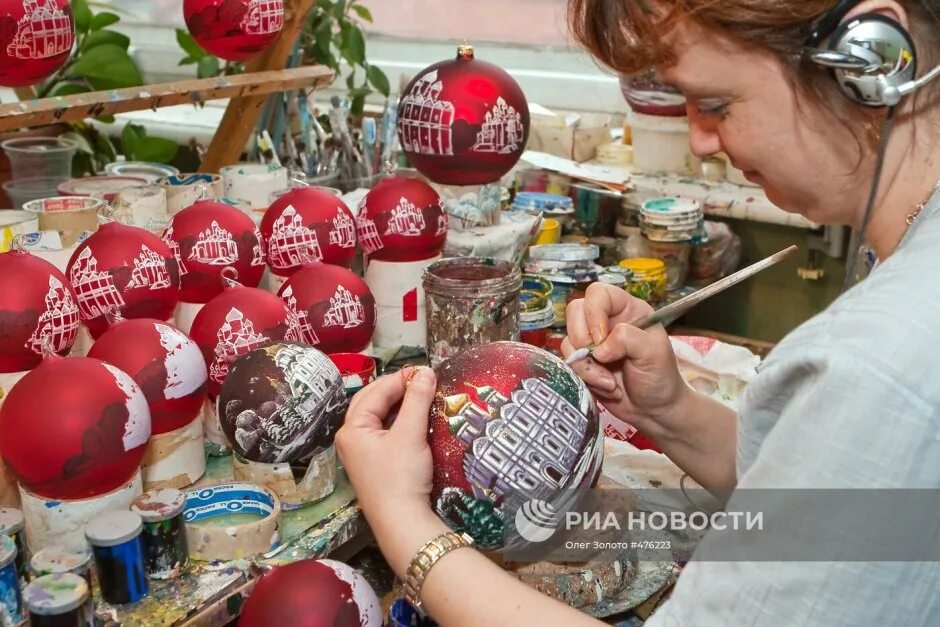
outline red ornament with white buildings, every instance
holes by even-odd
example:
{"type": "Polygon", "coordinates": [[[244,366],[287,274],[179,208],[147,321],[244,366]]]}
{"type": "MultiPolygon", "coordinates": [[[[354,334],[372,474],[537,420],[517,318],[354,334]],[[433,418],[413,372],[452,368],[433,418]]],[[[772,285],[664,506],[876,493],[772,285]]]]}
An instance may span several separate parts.
{"type": "Polygon", "coordinates": [[[65,275],[49,262],[25,252],[15,250],[0,254],[0,373],[19,372],[32,369],[41,362],[43,345],[47,341],[52,352],[65,353],[71,348],[77,336],[80,323],[78,301],[65,275]]]}
{"type": "Polygon", "coordinates": [[[260,228],[267,252],[268,263],[272,271],[281,276],[288,276],[307,263],[320,262],[347,267],[351,266],[355,256],[356,244],[355,220],[352,213],[343,201],[331,193],[315,187],[296,188],[280,197],[265,212],[260,228]]]}
{"type": "Polygon", "coordinates": [[[517,163],[523,152],[528,138],[530,120],[527,101],[519,85],[507,72],[493,64],[475,59],[472,46],[459,46],[457,59],[439,62],[421,71],[403,92],[399,105],[398,132],[401,145],[409,160],[421,173],[434,182],[447,185],[476,185],[496,182],[517,163]]]}
{"type": "Polygon", "coordinates": [[[285,304],[277,296],[260,289],[237,285],[225,288],[222,293],[211,300],[196,315],[189,334],[201,351],[208,367],[209,379],[209,399],[216,399],[233,360],[249,351],[282,340],[299,340],[299,334],[295,319],[291,316],[285,304]]]}
{"type": "Polygon", "coordinates": [[[364,350],[370,343],[376,325],[376,309],[375,300],[369,288],[360,277],[348,269],[327,264],[317,263],[308,265],[294,273],[281,288],[279,295],[286,305],[299,331],[299,341],[315,346],[323,353],[356,352],[364,350]]]}
{"type": "Polygon", "coordinates": [[[419,261],[437,256],[444,247],[447,231],[447,219],[440,196],[431,186],[421,180],[392,175],[374,186],[363,200],[356,218],[359,241],[370,260],[401,262],[419,261]]]}
{"type": "Polygon", "coordinates": [[[221,292],[224,286],[221,275],[223,268],[230,267],[236,269],[238,282],[251,288],[258,285],[264,272],[265,256],[261,235],[251,218],[235,207],[214,201],[203,200],[197,202],[176,214],[163,234],[163,240],[176,257],[181,277],[181,287],[180,300],[190,303],[206,303],[221,292]]]}
{"type": "Polygon", "coordinates": [[[179,300],[180,278],[176,259],[167,245],[147,230],[112,222],[103,225],[77,248],[69,261],[66,273],[77,296],[83,322],[96,338],[108,328],[108,313],[114,312],[125,318],[152,318],[164,320],[172,316],[175,307],[179,300]]]}
{"type": "Polygon", "coordinates": [[[67,0],[0,0],[0,85],[10,87],[30,86],[41,82],[61,67],[67,60],[74,43],[75,27],[71,8],[67,0]]]}
{"type": "Polygon", "coordinates": [[[187,27],[200,46],[212,54],[228,61],[243,61],[261,52],[277,37],[284,25],[284,0],[184,0],[183,11],[187,27]]]}

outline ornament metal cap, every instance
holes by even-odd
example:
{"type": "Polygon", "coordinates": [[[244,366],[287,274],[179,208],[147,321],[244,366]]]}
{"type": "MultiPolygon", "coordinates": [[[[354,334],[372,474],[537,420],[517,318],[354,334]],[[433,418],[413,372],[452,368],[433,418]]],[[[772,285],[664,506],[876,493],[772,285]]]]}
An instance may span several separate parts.
{"type": "Polygon", "coordinates": [[[470,60],[474,59],[474,47],[465,40],[462,44],[458,45],[457,52],[457,58],[460,59],[470,60]]]}
{"type": "Polygon", "coordinates": [[[238,280],[238,273],[237,269],[231,266],[227,266],[221,270],[220,277],[225,288],[242,287],[243,285],[238,280]]]}

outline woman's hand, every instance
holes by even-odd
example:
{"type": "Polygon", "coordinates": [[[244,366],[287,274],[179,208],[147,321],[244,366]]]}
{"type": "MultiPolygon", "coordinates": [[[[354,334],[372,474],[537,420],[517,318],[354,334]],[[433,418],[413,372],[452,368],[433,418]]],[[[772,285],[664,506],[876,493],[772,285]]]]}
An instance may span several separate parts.
{"type": "Polygon", "coordinates": [[[574,364],[574,368],[608,410],[618,417],[633,424],[651,438],[666,434],[670,429],[670,418],[676,415],[678,406],[685,400],[691,391],[681,378],[667,333],[660,324],[644,331],[631,324],[652,312],[650,305],[611,285],[595,282],[587,289],[585,297],[569,304],[567,310],[567,337],[562,346],[565,357],[577,349],[595,344],[593,358],[574,364]]]}

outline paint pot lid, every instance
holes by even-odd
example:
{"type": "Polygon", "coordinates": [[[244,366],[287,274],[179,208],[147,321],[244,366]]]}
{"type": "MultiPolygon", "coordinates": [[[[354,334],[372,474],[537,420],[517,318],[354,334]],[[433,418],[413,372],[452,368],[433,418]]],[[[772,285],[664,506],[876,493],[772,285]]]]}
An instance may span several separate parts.
{"type": "Polygon", "coordinates": [[[131,505],[131,511],[138,514],[144,522],[153,523],[168,520],[182,513],[185,506],[185,495],[179,490],[172,488],[164,488],[149,491],[137,497],[131,505]]]}
{"type": "Polygon", "coordinates": [[[59,547],[50,547],[36,552],[32,557],[30,563],[31,570],[37,575],[60,574],[64,573],[83,574],[89,569],[92,556],[88,550],[69,550],[59,547]]]}
{"type": "Polygon", "coordinates": [[[85,528],[85,536],[90,545],[97,547],[110,547],[120,545],[139,536],[142,530],[143,523],[140,515],[130,511],[112,511],[100,514],[91,519],[85,528]]]}
{"type": "Polygon", "coordinates": [[[12,538],[6,535],[2,535],[0,538],[0,569],[4,568],[12,562],[13,562],[17,554],[17,548],[15,543],[12,538]]]}
{"type": "Polygon", "coordinates": [[[24,602],[30,614],[50,616],[60,615],[73,610],[83,605],[87,600],[90,593],[87,582],[80,576],[70,573],[57,573],[39,577],[27,585],[23,593],[24,602]]]}
{"type": "Polygon", "coordinates": [[[619,273],[603,273],[598,275],[598,281],[602,283],[623,287],[627,281],[626,275],[619,273]]]}
{"type": "Polygon", "coordinates": [[[24,526],[24,519],[23,514],[19,509],[11,508],[0,508],[0,533],[10,535],[18,532],[22,530],[24,526]]]}
{"type": "Polygon", "coordinates": [[[171,176],[176,176],[180,174],[179,170],[172,166],[155,162],[135,161],[128,162],[116,162],[105,165],[105,173],[112,176],[126,176],[139,177],[154,181],[161,178],[171,176]]]}
{"type": "Polygon", "coordinates": [[[548,261],[592,261],[596,259],[601,255],[598,246],[591,244],[548,244],[544,245],[531,246],[529,249],[529,256],[531,260],[548,261]]]}

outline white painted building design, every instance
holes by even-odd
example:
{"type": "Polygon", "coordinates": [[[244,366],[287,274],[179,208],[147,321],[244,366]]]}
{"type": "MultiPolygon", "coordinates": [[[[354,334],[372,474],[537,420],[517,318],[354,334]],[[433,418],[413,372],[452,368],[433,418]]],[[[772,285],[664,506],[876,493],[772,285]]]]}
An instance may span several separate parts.
{"type": "Polygon", "coordinates": [[[49,276],[49,288],[44,300],[45,309],[39,318],[38,323],[27,344],[28,348],[38,354],[42,354],[43,341],[48,337],[52,351],[58,352],[72,345],[76,339],[80,321],[79,309],[67,287],[56,277],[49,276]]]}
{"type": "Polygon", "coordinates": [[[86,246],[79,255],[71,269],[69,278],[75,291],[82,316],[86,319],[92,319],[102,316],[107,312],[124,306],[125,302],[121,294],[115,286],[110,272],[97,270],[97,259],[93,255],[90,247],[86,246]]]}
{"type": "Polygon", "coordinates": [[[272,267],[283,269],[298,266],[307,262],[322,260],[323,256],[316,232],[303,224],[302,217],[292,205],[288,205],[275,222],[272,228],[272,234],[268,244],[268,256],[272,267]]]}
{"type": "Polygon", "coordinates": [[[333,228],[329,234],[329,243],[344,248],[355,247],[355,225],[353,219],[348,216],[345,212],[341,211],[337,215],[333,220],[333,228]]]}
{"type": "Polygon", "coordinates": [[[426,74],[416,81],[411,91],[402,99],[399,114],[399,125],[404,151],[435,155],[454,155],[452,128],[455,115],[455,108],[451,102],[441,100],[440,95],[443,89],[443,83],[438,78],[437,69],[426,74]]]}
{"type": "Polygon", "coordinates": [[[72,51],[74,37],[70,16],[63,10],[58,7],[55,0],[24,0],[23,5],[26,14],[18,21],[16,34],[7,46],[6,53],[11,57],[24,60],[49,58],[72,51]]]}
{"type": "Polygon", "coordinates": [[[361,324],[365,321],[364,309],[359,296],[353,296],[344,286],[339,285],[333,297],[330,298],[331,307],[324,316],[323,326],[342,326],[347,329],[355,327],[361,324]]]}
{"type": "Polygon", "coordinates": [[[388,224],[385,234],[396,234],[408,237],[420,236],[426,225],[422,212],[417,207],[415,204],[408,201],[405,197],[401,197],[399,203],[392,212],[392,216],[388,224]]]}
{"type": "Polygon", "coordinates": [[[217,333],[217,344],[215,350],[215,360],[210,366],[209,371],[210,377],[218,383],[222,383],[229,372],[230,363],[240,356],[267,343],[269,339],[255,331],[253,324],[250,320],[245,319],[244,314],[236,308],[232,308],[226,316],[226,320],[217,333]]]}
{"type": "Polygon", "coordinates": [[[135,260],[130,282],[128,284],[128,288],[136,287],[141,288],[148,287],[152,290],[165,288],[171,285],[170,276],[166,266],[166,261],[163,257],[146,246],[142,244],[140,253],[135,260]]]}
{"type": "Polygon", "coordinates": [[[179,243],[173,239],[173,227],[172,223],[164,233],[162,239],[169,248],[177,262],[179,276],[181,277],[188,273],[188,270],[183,261],[179,243]]]}
{"type": "Polygon", "coordinates": [[[374,221],[364,216],[360,215],[357,219],[357,228],[358,238],[361,245],[366,254],[372,254],[382,249],[384,245],[379,234],[374,221]]]}
{"type": "Polygon", "coordinates": [[[242,31],[249,35],[267,35],[277,33],[282,29],[284,21],[284,9],[283,0],[251,0],[248,4],[248,9],[240,25],[242,31]]]}
{"type": "Polygon", "coordinates": [[[228,265],[234,263],[238,257],[237,246],[231,234],[226,230],[220,227],[218,223],[213,220],[209,228],[199,234],[197,240],[189,254],[188,259],[209,265],[228,265]]]}
{"type": "Polygon", "coordinates": [[[306,309],[298,307],[297,300],[293,293],[292,285],[286,288],[281,297],[285,299],[288,313],[288,333],[294,332],[292,334],[296,341],[303,342],[312,345],[317,345],[320,341],[310,320],[308,312],[306,309]]]}
{"type": "Polygon", "coordinates": [[[500,97],[494,107],[485,114],[483,128],[478,132],[476,142],[472,150],[480,152],[506,154],[511,153],[518,149],[523,139],[522,115],[500,97]]]}

